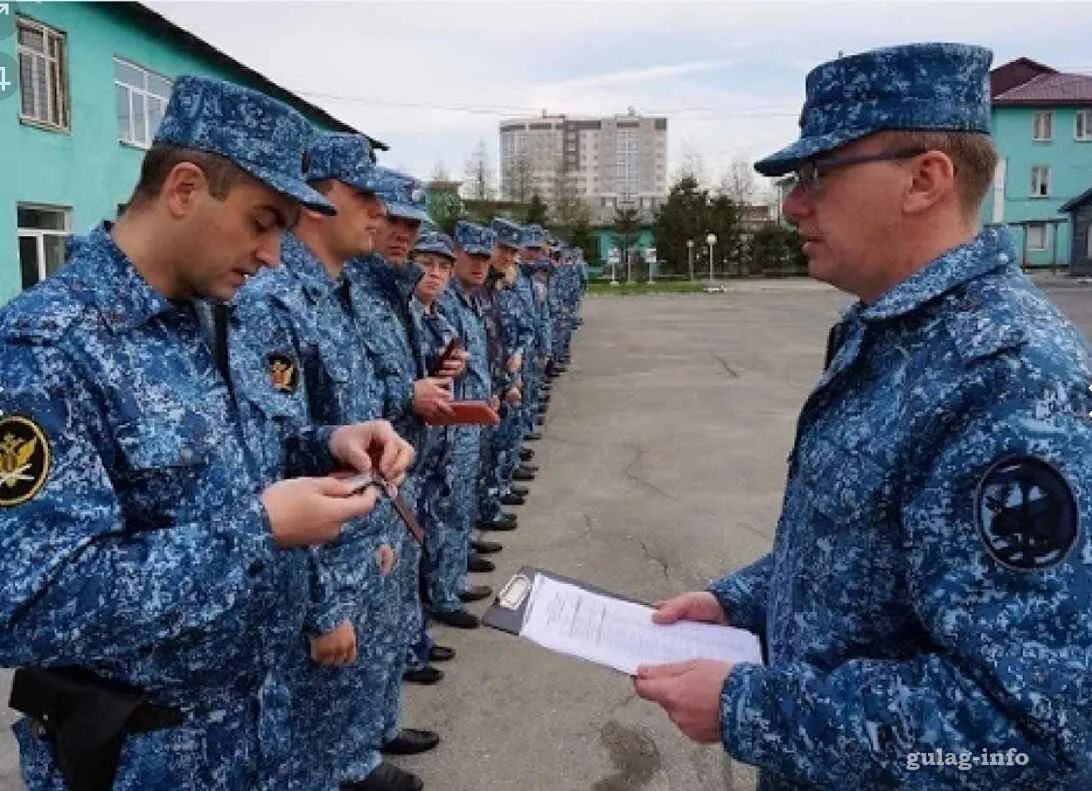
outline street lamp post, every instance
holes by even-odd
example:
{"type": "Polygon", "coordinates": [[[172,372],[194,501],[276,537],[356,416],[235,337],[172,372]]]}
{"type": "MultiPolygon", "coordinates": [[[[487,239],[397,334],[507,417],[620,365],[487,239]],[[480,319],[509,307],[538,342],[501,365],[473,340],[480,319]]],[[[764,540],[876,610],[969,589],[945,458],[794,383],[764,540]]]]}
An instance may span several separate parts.
{"type": "Polygon", "coordinates": [[[709,279],[711,283],[713,280],[713,264],[714,246],[718,240],[714,233],[710,232],[706,238],[706,242],[709,248],[709,279]]]}
{"type": "Polygon", "coordinates": [[[692,282],[694,279],[694,260],[693,256],[694,240],[689,238],[686,243],[688,250],[689,274],[689,278],[692,282]]]}

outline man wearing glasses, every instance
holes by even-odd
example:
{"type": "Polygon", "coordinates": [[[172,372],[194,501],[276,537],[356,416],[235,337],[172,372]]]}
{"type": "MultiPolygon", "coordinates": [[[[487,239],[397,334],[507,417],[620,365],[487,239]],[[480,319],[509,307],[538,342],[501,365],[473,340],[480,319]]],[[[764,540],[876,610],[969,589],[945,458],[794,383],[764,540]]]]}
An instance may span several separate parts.
{"type": "Polygon", "coordinates": [[[799,416],[781,519],[771,553],[704,590],[660,603],[655,621],[697,620],[733,624],[761,635],[767,663],[731,665],[704,660],[638,669],[637,694],[660,703],[683,732],[697,741],[720,742],[734,758],[761,768],[761,788],[1085,788],[1092,780],[1092,545],[1086,532],[1092,512],[1092,370],[1084,338],[1022,274],[1012,239],[1003,228],[978,229],[977,216],[997,160],[989,136],[988,50],[964,45],[918,44],[868,52],[824,64],[808,75],[799,141],[755,165],[765,176],[797,172],[798,183],[785,202],[785,216],[799,229],[812,276],[860,297],[830,334],[827,366],[799,416]]]}

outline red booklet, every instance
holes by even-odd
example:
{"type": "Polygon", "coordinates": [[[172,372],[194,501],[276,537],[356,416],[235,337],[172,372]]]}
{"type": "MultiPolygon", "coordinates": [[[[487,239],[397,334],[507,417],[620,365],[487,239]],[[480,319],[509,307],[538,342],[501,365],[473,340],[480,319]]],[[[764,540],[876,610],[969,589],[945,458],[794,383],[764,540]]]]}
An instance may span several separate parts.
{"type": "Polygon", "coordinates": [[[497,425],[500,421],[498,413],[494,411],[486,401],[453,401],[449,405],[455,413],[451,417],[441,415],[427,421],[428,425],[435,426],[464,425],[497,425]]]}

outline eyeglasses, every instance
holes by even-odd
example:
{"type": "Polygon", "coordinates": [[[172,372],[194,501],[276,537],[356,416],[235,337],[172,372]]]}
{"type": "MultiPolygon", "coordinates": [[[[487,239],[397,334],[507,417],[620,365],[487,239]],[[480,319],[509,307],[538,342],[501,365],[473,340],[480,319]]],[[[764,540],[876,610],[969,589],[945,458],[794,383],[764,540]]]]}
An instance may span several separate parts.
{"type": "Polygon", "coordinates": [[[916,157],[925,153],[929,150],[921,147],[882,152],[875,154],[841,158],[835,157],[805,161],[795,172],[796,181],[803,191],[809,195],[817,193],[821,189],[823,177],[830,172],[839,168],[874,162],[894,161],[916,157]]]}
{"type": "Polygon", "coordinates": [[[454,263],[446,258],[432,257],[434,256],[424,257],[415,258],[415,263],[424,270],[429,271],[437,269],[443,272],[449,272],[453,269],[454,263]]]}

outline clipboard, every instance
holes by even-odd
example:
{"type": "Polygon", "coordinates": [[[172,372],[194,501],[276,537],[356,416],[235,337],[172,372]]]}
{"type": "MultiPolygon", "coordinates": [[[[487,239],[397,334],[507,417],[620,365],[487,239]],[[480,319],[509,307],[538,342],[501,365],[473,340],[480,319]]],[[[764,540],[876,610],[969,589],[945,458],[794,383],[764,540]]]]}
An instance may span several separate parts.
{"type": "Polygon", "coordinates": [[[523,626],[531,591],[536,574],[579,587],[587,591],[651,607],[649,602],[634,598],[619,595],[593,585],[537,567],[522,566],[500,590],[496,596],[493,604],[482,617],[482,624],[518,637],[523,626]]]}

